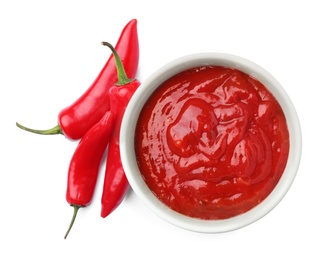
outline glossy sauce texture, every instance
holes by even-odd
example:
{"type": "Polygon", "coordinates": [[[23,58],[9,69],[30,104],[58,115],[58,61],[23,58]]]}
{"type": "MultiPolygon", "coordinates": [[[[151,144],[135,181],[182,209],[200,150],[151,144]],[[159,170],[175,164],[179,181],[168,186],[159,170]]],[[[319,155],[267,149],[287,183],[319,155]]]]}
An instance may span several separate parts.
{"type": "Polygon", "coordinates": [[[280,106],[271,93],[261,83],[244,73],[235,69],[213,66],[204,66],[185,71],[172,77],[161,85],[155,92],[142,109],[137,125],[135,140],[135,146],[138,164],[145,182],[156,196],[165,204],[177,212],[196,218],[205,219],[225,219],[245,212],[257,205],[271,192],[278,182],[286,165],[289,151],[289,136],[285,117],[280,106]]]}

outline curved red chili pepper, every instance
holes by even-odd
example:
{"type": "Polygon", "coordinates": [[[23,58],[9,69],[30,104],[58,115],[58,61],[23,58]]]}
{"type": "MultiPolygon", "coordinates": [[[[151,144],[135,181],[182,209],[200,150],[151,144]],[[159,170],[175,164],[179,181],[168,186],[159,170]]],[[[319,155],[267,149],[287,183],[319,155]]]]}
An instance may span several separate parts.
{"type": "MultiPolygon", "coordinates": [[[[83,95],[72,104],[61,111],[58,116],[58,125],[52,129],[46,130],[37,130],[25,127],[17,123],[15,124],[24,130],[40,134],[62,134],[71,140],[80,139],[88,130],[90,128],[99,121],[105,112],[109,110],[109,102],[108,95],[109,87],[113,85],[117,82],[117,72],[113,56],[111,55],[96,79],[83,95]]],[[[124,27],[117,43],[116,48],[121,58],[127,74],[131,78],[135,77],[137,71],[139,59],[139,46],[137,28],[137,20],[133,19],[124,27]]]]}
{"type": "Polygon", "coordinates": [[[65,239],[70,231],[75,220],[79,208],[88,206],[91,202],[95,188],[100,165],[104,153],[108,144],[110,135],[112,130],[114,115],[112,112],[108,111],[104,115],[100,121],[92,127],[90,129],[83,137],[80,141],[74,153],[69,165],[66,198],[67,202],[74,207],[74,213],[68,230],[65,236],[65,239]]]}
{"type": "Polygon", "coordinates": [[[130,80],[126,75],[119,56],[110,44],[104,42],[103,44],[111,48],[114,55],[118,72],[118,83],[110,88],[109,94],[111,110],[114,114],[114,127],[109,141],[103,189],[102,198],[102,203],[101,216],[104,218],[108,216],[122,201],[130,186],[123,169],[120,155],[119,140],[120,129],[123,116],[128,103],[134,93],[141,83],[137,79],[130,80]]]}

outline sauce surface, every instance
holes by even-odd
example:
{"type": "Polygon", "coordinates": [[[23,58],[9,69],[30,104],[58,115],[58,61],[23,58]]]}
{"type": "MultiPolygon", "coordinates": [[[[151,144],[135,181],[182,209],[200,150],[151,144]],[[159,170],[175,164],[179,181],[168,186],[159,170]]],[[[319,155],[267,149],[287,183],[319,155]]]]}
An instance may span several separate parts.
{"type": "Polygon", "coordinates": [[[217,66],[204,66],[187,70],[172,77],[162,84],[153,94],[142,109],[137,125],[135,140],[135,146],[138,164],[144,180],[153,193],[166,205],[179,213],[199,219],[226,219],[248,211],[265,199],[277,184],[286,166],[289,150],[289,135],[285,117],[279,104],[267,88],[255,79],[238,70],[217,66]]]}

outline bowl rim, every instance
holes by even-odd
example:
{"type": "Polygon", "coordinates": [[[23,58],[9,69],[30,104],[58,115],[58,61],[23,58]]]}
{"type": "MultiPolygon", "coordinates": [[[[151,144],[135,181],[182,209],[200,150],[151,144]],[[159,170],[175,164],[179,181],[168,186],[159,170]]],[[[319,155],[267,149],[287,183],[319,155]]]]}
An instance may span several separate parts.
{"type": "Polygon", "coordinates": [[[253,223],[267,214],[276,207],[286,194],[291,186],[296,176],[300,164],[302,148],[302,139],[301,128],[298,116],[292,102],[286,92],[280,84],[270,73],[260,66],[253,62],[242,57],[230,54],[213,52],[207,52],[203,53],[191,54],[176,59],[168,63],[161,67],[144,80],[132,97],[127,107],[123,117],[120,133],[120,149],[123,167],[130,185],[135,193],[151,211],[163,219],[172,224],[187,230],[205,233],[217,233],[226,232],[238,229],[253,223]],[[154,196],[142,178],[135,158],[134,141],[134,134],[138,117],[143,106],[149,97],[159,85],[167,79],[184,70],[195,67],[209,65],[224,66],[240,70],[250,75],[258,80],[267,87],[277,100],[283,109],[287,122],[290,139],[290,147],[288,160],[284,171],[281,178],[276,186],[270,194],[259,204],[245,213],[227,219],[217,220],[205,220],[188,217],[181,214],[169,208],[154,196]]]}

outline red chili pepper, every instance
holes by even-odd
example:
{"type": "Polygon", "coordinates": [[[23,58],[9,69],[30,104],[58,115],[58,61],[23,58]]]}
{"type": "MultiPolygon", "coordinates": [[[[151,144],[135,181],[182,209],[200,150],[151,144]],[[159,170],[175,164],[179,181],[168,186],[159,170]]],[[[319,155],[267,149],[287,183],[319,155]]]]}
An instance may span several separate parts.
{"type": "Polygon", "coordinates": [[[140,83],[137,79],[129,79],[126,74],[119,56],[113,47],[110,43],[103,42],[103,44],[109,47],[112,51],[114,55],[118,72],[118,82],[109,89],[109,94],[111,110],[114,114],[114,126],[109,143],[104,182],[102,198],[102,203],[101,216],[104,218],[108,216],[122,201],[130,186],[123,169],[120,155],[119,140],[120,129],[124,112],[130,99],[135,91],[139,87],[140,83]]]}
{"type": "Polygon", "coordinates": [[[74,153],[69,165],[66,198],[67,202],[74,207],[74,213],[68,230],[64,237],[66,238],[70,231],[75,220],[79,208],[88,206],[91,202],[95,188],[100,165],[104,153],[108,144],[113,125],[114,114],[109,111],[104,114],[101,120],[90,129],[83,137],[80,141],[74,153]]]}
{"type": "MultiPolygon", "coordinates": [[[[17,123],[15,124],[22,129],[34,133],[47,135],[58,134],[63,134],[68,138],[73,140],[82,138],[85,133],[95,124],[101,119],[105,112],[109,110],[109,103],[108,94],[109,86],[111,86],[117,82],[117,72],[113,56],[111,55],[96,79],[83,95],[72,104],[61,111],[58,116],[58,125],[48,130],[37,130],[25,127],[17,123]]],[[[117,43],[116,48],[122,59],[123,64],[129,77],[135,77],[137,71],[139,59],[139,46],[137,30],[137,20],[133,18],[124,28],[117,43]]]]}

